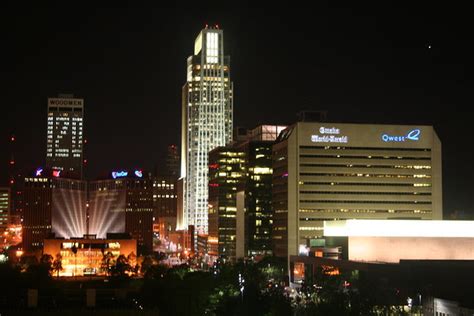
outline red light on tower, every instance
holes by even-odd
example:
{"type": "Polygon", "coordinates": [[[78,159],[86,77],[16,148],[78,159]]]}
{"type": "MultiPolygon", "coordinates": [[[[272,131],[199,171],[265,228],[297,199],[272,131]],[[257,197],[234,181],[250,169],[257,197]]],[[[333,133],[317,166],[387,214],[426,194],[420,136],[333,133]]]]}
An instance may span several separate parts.
{"type": "Polygon", "coordinates": [[[87,164],[87,159],[84,159],[83,162],[85,164],[87,164]]]}
{"type": "Polygon", "coordinates": [[[11,186],[12,185],[15,183],[14,179],[11,179],[10,182],[11,186]]]}
{"type": "Polygon", "coordinates": [[[10,165],[14,165],[15,163],[15,161],[14,160],[10,160],[10,165]]]}
{"type": "Polygon", "coordinates": [[[16,137],[12,135],[10,139],[12,143],[13,142],[17,139],[14,138],[16,137]]]}
{"type": "Polygon", "coordinates": [[[88,141],[86,140],[88,139],[84,139],[84,144],[87,144],[88,141]]]}

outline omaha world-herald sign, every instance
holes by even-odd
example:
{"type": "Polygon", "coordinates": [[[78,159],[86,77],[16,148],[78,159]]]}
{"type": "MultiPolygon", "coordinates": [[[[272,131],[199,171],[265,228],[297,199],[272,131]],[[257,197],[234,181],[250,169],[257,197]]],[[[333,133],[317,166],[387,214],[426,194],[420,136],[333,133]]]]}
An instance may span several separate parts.
{"type": "Polygon", "coordinates": [[[311,141],[315,143],[348,143],[348,137],[346,136],[340,136],[340,129],[335,127],[320,127],[319,130],[319,134],[321,135],[316,134],[311,136],[311,141]]]}

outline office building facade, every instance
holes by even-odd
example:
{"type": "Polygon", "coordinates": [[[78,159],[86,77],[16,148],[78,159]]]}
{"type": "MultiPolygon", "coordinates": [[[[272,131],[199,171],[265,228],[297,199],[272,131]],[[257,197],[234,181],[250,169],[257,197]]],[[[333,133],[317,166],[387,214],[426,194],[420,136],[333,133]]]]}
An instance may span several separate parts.
{"type": "Polygon", "coordinates": [[[105,238],[108,233],[128,233],[133,239],[137,241],[137,247],[139,254],[147,254],[152,252],[153,246],[153,180],[140,170],[120,170],[111,173],[109,179],[91,181],[89,184],[89,225],[88,234],[95,235],[100,238],[105,238]]]}
{"type": "Polygon", "coordinates": [[[287,126],[271,125],[262,125],[250,130],[241,132],[239,140],[225,147],[220,147],[210,152],[209,157],[209,233],[208,246],[210,255],[215,254],[232,258],[238,258],[272,254],[272,241],[271,237],[272,227],[272,146],[278,135],[287,126]],[[216,242],[219,247],[213,247],[216,242]]]}
{"type": "Polygon", "coordinates": [[[273,220],[272,203],[272,176],[273,172],[272,163],[272,147],[280,132],[288,126],[281,125],[261,125],[247,131],[242,139],[233,146],[245,153],[246,175],[245,184],[243,188],[242,195],[243,200],[241,204],[244,209],[242,210],[238,209],[238,217],[242,217],[244,221],[238,222],[243,224],[243,229],[238,224],[237,253],[237,257],[251,257],[272,254],[272,241],[271,237],[273,220]]]}
{"type": "Polygon", "coordinates": [[[245,153],[230,147],[219,147],[209,152],[209,198],[208,202],[209,210],[209,240],[217,241],[217,255],[235,259],[236,255],[236,240],[237,198],[237,192],[242,189],[246,177],[245,158],[245,153]]]}
{"type": "Polygon", "coordinates": [[[177,177],[172,175],[170,176],[156,176],[153,180],[153,197],[154,219],[154,232],[159,234],[160,239],[167,239],[170,233],[174,233],[176,231],[177,215],[177,177]]]}
{"type": "Polygon", "coordinates": [[[299,122],[283,131],[273,148],[273,235],[274,255],[281,256],[298,255],[300,246],[306,246],[309,240],[322,236],[323,220],[347,219],[442,219],[442,196],[441,143],[432,126],[406,126],[386,125],[321,123],[299,122]]]}
{"type": "Polygon", "coordinates": [[[84,100],[67,95],[54,98],[48,98],[47,134],[46,167],[57,170],[60,172],[67,173],[71,177],[82,178],[83,154],[83,136],[84,100]]]}
{"type": "Polygon", "coordinates": [[[61,178],[58,175],[57,170],[38,168],[30,176],[24,179],[23,202],[23,243],[25,251],[39,249],[43,246],[43,240],[52,236],[62,238],[71,238],[85,235],[87,230],[86,223],[87,219],[86,208],[86,182],[81,180],[61,178]]]}
{"type": "Polygon", "coordinates": [[[187,63],[187,81],[182,90],[182,139],[181,176],[183,180],[183,207],[178,207],[184,211],[177,226],[181,229],[185,229],[190,225],[194,225],[197,233],[208,233],[208,153],[214,148],[228,144],[232,140],[233,118],[233,87],[230,78],[230,58],[224,55],[224,42],[223,31],[217,28],[206,28],[201,31],[195,41],[194,55],[189,57],[187,63]]]}
{"type": "Polygon", "coordinates": [[[167,146],[167,151],[165,165],[166,169],[164,173],[162,174],[167,175],[173,176],[177,178],[178,178],[180,165],[179,164],[179,153],[178,148],[175,144],[167,146]]]}

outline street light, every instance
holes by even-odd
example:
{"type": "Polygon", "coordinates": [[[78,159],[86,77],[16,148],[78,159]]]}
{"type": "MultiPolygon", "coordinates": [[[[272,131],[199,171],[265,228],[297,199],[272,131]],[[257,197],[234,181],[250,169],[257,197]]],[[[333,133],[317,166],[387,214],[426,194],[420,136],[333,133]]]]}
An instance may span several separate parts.
{"type": "Polygon", "coordinates": [[[239,282],[241,297],[242,302],[243,300],[244,285],[245,281],[241,273],[240,272],[238,276],[239,280],[239,282]]]}

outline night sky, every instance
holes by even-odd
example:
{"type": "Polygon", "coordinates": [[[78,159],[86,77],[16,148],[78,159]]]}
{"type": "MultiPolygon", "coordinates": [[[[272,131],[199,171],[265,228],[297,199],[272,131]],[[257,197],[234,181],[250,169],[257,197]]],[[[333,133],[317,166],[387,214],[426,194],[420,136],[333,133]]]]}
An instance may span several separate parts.
{"type": "Polygon", "coordinates": [[[64,6],[51,8],[3,7],[0,11],[1,69],[0,73],[2,120],[0,127],[0,148],[4,167],[0,167],[0,181],[5,184],[9,157],[8,139],[12,132],[17,136],[17,166],[27,169],[44,164],[46,141],[46,120],[47,98],[62,93],[70,93],[85,99],[85,134],[89,142],[86,155],[89,162],[88,177],[93,178],[102,172],[121,167],[140,167],[151,169],[160,164],[168,144],[179,144],[180,128],[181,88],[186,79],[186,58],[193,53],[195,37],[206,24],[218,24],[224,31],[226,54],[231,55],[231,74],[234,85],[234,126],[253,127],[261,123],[293,123],[299,110],[327,110],[329,121],[340,122],[395,123],[408,124],[433,124],[443,144],[443,195],[445,215],[458,210],[474,213],[474,155],[473,150],[474,114],[467,109],[473,102],[473,44],[471,11],[464,7],[436,7],[435,1],[411,3],[409,7],[376,6],[338,7],[317,2],[311,2],[311,8],[301,4],[294,8],[271,5],[266,8],[205,8],[195,3],[182,8],[127,7],[119,9],[64,6]]]}

